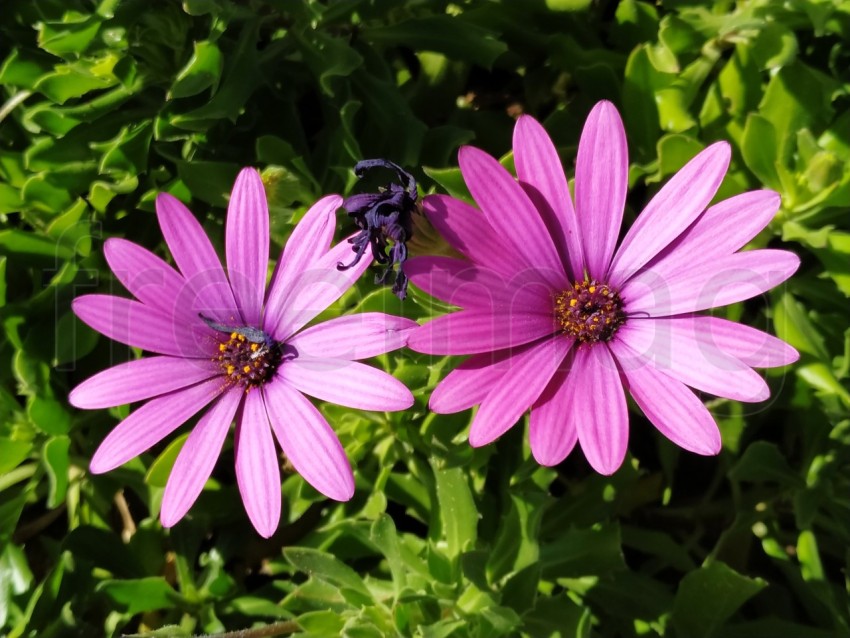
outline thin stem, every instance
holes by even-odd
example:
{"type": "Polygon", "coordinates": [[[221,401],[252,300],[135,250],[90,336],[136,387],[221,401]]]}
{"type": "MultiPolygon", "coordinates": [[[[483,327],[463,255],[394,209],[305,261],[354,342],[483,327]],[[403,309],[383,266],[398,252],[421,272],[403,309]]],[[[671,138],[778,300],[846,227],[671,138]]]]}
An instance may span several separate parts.
{"type": "Polygon", "coordinates": [[[192,638],[269,638],[294,633],[300,629],[296,622],[292,621],[284,621],[257,628],[240,630],[218,634],[196,636],[192,638]]]}

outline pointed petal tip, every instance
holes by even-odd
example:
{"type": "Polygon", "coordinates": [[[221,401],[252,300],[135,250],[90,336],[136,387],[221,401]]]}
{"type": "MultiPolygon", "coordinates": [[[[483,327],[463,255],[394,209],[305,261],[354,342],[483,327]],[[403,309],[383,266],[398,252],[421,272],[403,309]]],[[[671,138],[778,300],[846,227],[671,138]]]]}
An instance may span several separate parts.
{"type": "Polygon", "coordinates": [[[164,508],[160,513],[160,522],[163,528],[169,529],[176,525],[182,519],[184,515],[177,516],[175,512],[166,511],[164,508]]]}

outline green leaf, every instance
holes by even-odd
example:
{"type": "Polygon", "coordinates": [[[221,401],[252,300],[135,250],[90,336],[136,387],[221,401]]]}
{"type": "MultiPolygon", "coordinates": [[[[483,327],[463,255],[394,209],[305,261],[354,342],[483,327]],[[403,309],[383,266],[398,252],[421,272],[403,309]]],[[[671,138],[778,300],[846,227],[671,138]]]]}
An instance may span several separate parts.
{"type": "Polygon", "coordinates": [[[174,608],[183,598],[161,577],[151,577],[137,579],[115,580],[103,580],[96,586],[95,591],[102,593],[126,612],[131,615],[143,612],[174,608]]]}
{"type": "Polygon", "coordinates": [[[394,588],[397,596],[403,587],[407,585],[406,568],[402,557],[398,534],[392,518],[386,514],[381,514],[373,523],[370,534],[371,540],[386,558],[392,575],[394,588]]]}
{"type": "Polygon", "coordinates": [[[207,161],[176,161],[179,176],[196,198],[213,205],[222,207],[226,206],[229,194],[240,168],[238,164],[207,161]]]}
{"type": "Polygon", "coordinates": [[[440,185],[449,195],[471,203],[473,199],[467,187],[459,168],[450,168],[440,169],[425,166],[423,170],[429,177],[440,185]]]}
{"type": "Polygon", "coordinates": [[[57,104],[63,104],[70,99],[79,97],[92,91],[108,88],[115,85],[119,80],[112,74],[112,69],[117,61],[112,55],[98,60],[79,62],[58,66],[55,71],[42,76],[34,86],[34,90],[38,91],[57,104]]]}
{"type": "Polygon", "coordinates": [[[496,581],[509,573],[518,571],[537,563],[539,558],[539,547],[538,540],[541,520],[546,500],[542,495],[536,493],[520,494],[511,493],[510,498],[510,508],[502,518],[498,533],[487,566],[488,578],[491,582],[496,581]]]}
{"type": "Polygon", "coordinates": [[[363,29],[363,37],[370,41],[385,45],[401,45],[417,49],[442,53],[453,59],[460,59],[489,69],[498,57],[507,51],[507,45],[497,39],[492,31],[474,24],[462,17],[452,17],[444,15],[437,15],[411,19],[397,24],[363,29]]]}
{"type": "Polygon", "coordinates": [[[372,601],[372,595],[359,575],[351,568],[340,561],[331,554],[304,547],[288,547],[283,550],[284,556],[291,564],[299,570],[313,577],[317,578],[344,590],[349,590],[356,593],[365,600],[372,601]]]}
{"type": "Polygon", "coordinates": [[[687,574],[680,584],[674,602],[672,614],[672,621],[678,635],[696,638],[706,638],[723,634],[717,632],[735,613],[742,605],[765,587],[767,583],[760,578],[752,579],[739,574],[721,562],[715,562],[687,574]]]}
{"type": "Polygon", "coordinates": [[[619,528],[615,525],[605,524],[589,529],[565,529],[558,539],[541,547],[540,560],[545,578],[574,577],[604,574],[624,567],[619,528]]]}
{"type": "Polygon", "coordinates": [[[447,545],[446,549],[450,558],[457,558],[461,552],[474,547],[477,537],[478,512],[463,469],[459,467],[441,467],[441,462],[433,458],[430,462],[434,472],[441,524],[447,545]]]}
{"type": "Polygon", "coordinates": [[[51,437],[45,444],[42,453],[42,461],[46,469],[49,481],[49,490],[47,502],[47,507],[54,508],[64,502],[69,482],[69,457],[70,439],[66,436],[51,437]]]}
{"type": "Polygon", "coordinates": [[[157,488],[165,488],[167,482],[174,464],[178,455],[189,435],[188,432],[180,435],[170,442],[167,446],[154,461],[151,465],[145,477],[145,483],[157,488]]]}
{"type": "Polygon", "coordinates": [[[781,183],[777,172],[778,150],[776,143],[777,136],[773,125],[770,120],[758,114],[752,113],[747,118],[742,140],[741,151],[747,167],[766,185],[774,189],[781,190],[781,183]]]}
{"type": "Polygon", "coordinates": [[[28,457],[33,447],[32,442],[4,438],[0,438],[0,475],[5,474],[15,468],[28,457]]]}
{"type": "Polygon", "coordinates": [[[765,482],[775,482],[788,487],[801,488],[805,486],[805,482],[799,474],[794,472],[775,444],[763,441],[756,441],[747,447],[740,459],[729,472],[729,477],[736,481],[765,482]]]}
{"type": "Polygon", "coordinates": [[[72,23],[64,22],[42,22],[39,26],[38,42],[40,48],[62,58],[67,54],[75,54],[84,52],[93,41],[101,27],[101,21],[93,17],[83,21],[72,23]]]}
{"type": "Polygon", "coordinates": [[[216,43],[208,41],[194,42],[194,53],[188,62],[178,74],[169,92],[169,98],[174,99],[184,98],[198,94],[211,87],[213,94],[217,90],[224,64],[224,58],[216,43]]]}
{"type": "Polygon", "coordinates": [[[776,69],[793,64],[798,51],[798,44],[794,32],[782,22],[772,21],[764,25],[759,31],[751,46],[752,55],[761,69],[768,70],[776,69]]]}
{"type": "Polygon", "coordinates": [[[333,78],[348,76],[363,63],[363,57],[347,43],[318,31],[312,31],[298,39],[306,63],[317,78],[322,89],[327,95],[333,97],[334,93],[332,82],[333,78]]]}
{"type": "Polygon", "coordinates": [[[56,435],[68,434],[71,426],[71,417],[64,404],[52,399],[37,396],[31,398],[27,406],[27,413],[31,421],[40,429],[47,434],[56,435]]]}

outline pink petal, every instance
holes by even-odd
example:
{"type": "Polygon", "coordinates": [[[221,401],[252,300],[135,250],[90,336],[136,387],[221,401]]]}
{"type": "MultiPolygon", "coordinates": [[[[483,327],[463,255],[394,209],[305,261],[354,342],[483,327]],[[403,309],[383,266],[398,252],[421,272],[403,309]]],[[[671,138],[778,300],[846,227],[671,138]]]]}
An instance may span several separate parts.
{"type": "Polygon", "coordinates": [[[357,362],[335,359],[314,359],[299,357],[284,363],[279,372],[283,379],[299,391],[321,400],[353,408],[378,411],[393,411],[407,409],[413,405],[414,399],[409,389],[399,381],[382,370],[357,362]]]}
{"type": "Polygon", "coordinates": [[[180,521],[196,501],[213,470],[236,412],[244,393],[241,387],[235,387],[223,393],[193,429],[177,457],[166,485],[162,501],[160,517],[163,527],[171,527],[180,521]]]}
{"type": "Polygon", "coordinates": [[[445,195],[436,194],[425,197],[423,201],[423,213],[443,238],[455,249],[478,265],[483,266],[508,277],[512,276],[523,261],[510,244],[502,240],[482,212],[467,203],[445,195]]]}
{"type": "Polygon", "coordinates": [[[537,271],[555,287],[562,287],[568,282],[563,265],[548,230],[539,213],[522,188],[501,164],[488,154],[476,148],[467,146],[459,150],[459,163],[464,178],[471,193],[492,227],[504,242],[510,244],[514,250],[524,261],[525,267],[537,271]]]}
{"type": "Polygon", "coordinates": [[[592,109],[582,131],[577,154],[575,184],[576,209],[583,242],[583,252],[587,269],[592,278],[601,279],[605,276],[615,248],[621,226],[628,183],[628,153],[624,128],[616,107],[608,101],[601,101],[592,109]]]}
{"type": "Polygon", "coordinates": [[[263,387],[269,419],[276,436],[286,456],[298,473],[321,494],[338,501],[347,501],[353,496],[355,487],[353,474],[347,457],[336,435],[319,411],[301,394],[280,380],[274,380],[263,387]]]}
{"type": "Polygon", "coordinates": [[[118,424],[102,442],[95,453],[90,463],[91,473],[98,474],[112,470],[144,452],[170,434],[218,396],[224,388],[222,380],[217,377],[191,387],[152,399],[143,405],[118,424]]]}
{"type": "Polygon", "coordinates": [[[725,200],[707,209],[691,226],[650,262],[649,269],[666,277],[731,254],[740,249],[761,231],[773,218],[781,203],[779,195],[773,191],[764,190],[743,193],[725,200]]]}
{"type": "Polygon", "coordinates": [[[238,487],[248,516],[257,532],[265,538],[269,538],[276,530],[280,519],[281,503],[281,484],[279,463],[264,402],[263,393],[254,389],[246,394],[242,411],[238,419],[235,467],[238,487]]]}
{"type": "Polygon", "coordinates": [[[189,324],[177,321],[166,315],[137,301],[106,295],[93,294],[80,296],[73,300],[72,308],[76,315],[86,324],[110,338],[125,344],[152,352],[186,358],[205,358],[209,356],[214,342],[211,329],[200,323],[189,324]]]}
{"type": "Polygon", "coordinates": [[[697,396],[682,383],[648,365],[641,367],[623,366],[623,373],[627,381],[629,392],[646,416],[660,432],[678,446],[695,453],[705,455],[718,454],[722,444],[718,428],[711,415],[697,396]]]}
{"type": "Polygon", "coordinates": [[[268,289],[266,311],[266,325],[278,320],[293,282],[303,272],[329,251],[335,228],[336,212],[342,204],[342,198],[337,195],[329,195],[316,202],[293,229],[287,242],[278,260],[268,289]]]}
{"type": "Polygon", "coordinates": [[[578,434],[575,420],[570,418],[572,394],[568,379],[570,362],[573,357],[569,356],[555,373],[541,395],[532,406],[529,421],[529,442],[533,456],[538,463],[545,466],[555,466],[562,462],[574,448],[578,438],[578,434]]]}
{"type": "Polygon", "coordinates": [[[769,398],[769,389],[764,380],[748,366],[719,348],[700,333],[695,333],[692,321],[666,318],[652,319],[632,319],[620,328],[611,344],[622,368],[652,366],[665,374],[701,391],[744,402],[759,402],[769,398]],[[617,347],[617,341],[628,345],[629,351],[617,347]],[[633,352],[634,358],[628,359],[633,352]]]}
{"type": "Polygon", "coordinates": [[[465,410],[483,401],[497,383],[511,370],[513,358],[533,347],[537,344],[530,344],[511,350],[503,350],[474,355],[456,367],[439,383],[430,396],[429,406],[432,411],[439,414],[449,414],[465,410]]]}
{"type": "Polygon", "coordinates": [[[416,322],[406,318],[375,312],[368,312],[339,317],[308,328],[292,337],[287,343],[298,351],[299,356],[311,358],[329,358],[353,360],[368,358],[398,349],[404,346],[411,331],[419,326],[416,322]]]}
{"type": "Polygon", "coordinates": [[[567,384],[570,388],[568,402],[572,407],[567,416],[575,425],[581,447],[590,465],[599,473],[605,475],[613,474],[622,464],[627,450],[629,422],[624,390],[615,361],[607,346],[601,344],[596,346],[577,348],[567,384]]]}
{"type": "Polygon", "coordinates": [[[144,400],[189,386],[221,373],[220,366],[215,362],[202,359],[189,359],[161,356],[129,361],[107,369],[84,381],[70,392],[69,401],[74,407],[86,409],[97,409],[117,406],[144,400]]]}
{"type": "Polygon", "coordinates": [[[637,271],[686,230],[705,209],[716,193],[728,168],[731,152],[729,144],[718,142],[701,151],[670,179],[651,200],[627,233],[611,265],[608,278],[611,284],[617,286],[637,271]]]}
{"type": "Polygon", "coordinates": [[[269,256],[269,211],[263,181],[255,168],[244,168],[238,175],[231,193],[226,220],[226,257],[228,268],[228,277],[237,303],[246,324],[254,326],[259,325],[264,298],[269,256]]]}
{"type": "Polygon", "coordinates": [[[230,286],[214,249],[201,225],[188,209],[176,198],[166,193],[160,193],[156,199],[157,216],[163,235],[175,261],[184,277],[199,299],[203,300],[201,312],[220,322],[230,324],[245,324],[238,309],[230,286]]]}
{"type": "Polygon", "coordinates": [[[767,368],[783,366],[796,362],[799,358],[799,354],[794,348],[777,338],[754,328],[717,317],[707,316],[685,316],[674,318],[678,321],[690,322],[695,338],[711,343],[724,352],[738,359],[748,366],[760,368],[767,368]]]}
{"type": "Polygon", "coordinates": [[[578,222],[569,191],[566,177],[560,159],[553,143],[541,124],[531,116],[524,115],[519,118],[514,129],[513,140],[514,159],[518,180],[542,216],[564,262],[573,278],[581,278],[584,263],[578,222]]]}
{"type": "Polygon", "coordinates": [[[514,309],[525,311],[531,308],[538,308],[542,312],[551,312],[553,304],[551,288],[532,271],[525,271],[518,276],[527,276],[525,282],[516,278],[509,281],[496,271],[474,265],[469,261],[447,257],[422,256],[413,258],[405,263],[405,272],[412,283],[432,296],[457,306],[484,310],[489,309],[502,313],[509,313],[514,309]]]}
{"type": "Polygon", "coordinates": [[[474,354],[518,346],[544,337],[553,335],[559,330],[553,314],[532,314],[528,313],[498,314],[473,309],[456,312],[439,317],[414,330],[408,340],[408,347],[417,352],[440,355],[451,354],[474,354]]]}
{"type": "Polygon", "coordinates": [[[364,255],[358,264],[342,271],[337,268],[338,263],[349,263],[351,256],[351,245],[345,240],[335,246],[328,252],[299,273],[293,284],[280,313],[276,318],[268,307],[265,319],[265,329],[279,341],[284,341],[342,296],[357,280],[370,264],[372,259],[364,255]]]}
{"type": "Polygon", "coordinates": [[[620,292],[628,313],[632,315],[644,314],[653,317],[681,314],[727,305],[753,297],[769,290],[789,278],[799,268],[800,260],[795,254],[784,250],[762,249],[728,255],[694,267],[684,272],[665,275],[651,269],[638,274],[627,282],[620,292]]]}
{"type": "Polygon", "coordinates": [[[470,426],[469,443],[475,448],[491,443],[513,426],[541,394],[572,345],[572,341],[562,337],[555,337],[544,341],[512,357],[510,361],[510,369],[494,387],[483,401],[470,426]]]}
{"type": "Polygon", "coordinates": [[[187,320],[193,318],[190,310],[194,294],[181,275],[163,260],[146,249],[132,242],[117,238],[109,238],[104,245],[104,255],[112,271],[122,284],[142,303],[169,316],[179,316],[187,320]]]}

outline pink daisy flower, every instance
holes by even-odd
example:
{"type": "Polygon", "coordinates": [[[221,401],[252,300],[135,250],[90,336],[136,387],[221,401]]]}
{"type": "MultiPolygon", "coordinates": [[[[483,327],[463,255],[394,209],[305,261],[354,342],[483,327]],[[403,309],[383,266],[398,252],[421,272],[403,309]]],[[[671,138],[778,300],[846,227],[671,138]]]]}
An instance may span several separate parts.
{"type": "Polygon", "coordinates": [[[615,106],[600,101],[590,113],[581,136],[577,157],[574,200],[553,144],[541,125],[529,116],[520,117],[514,132],[514,157],[518,182],[494,158],[471,146],[460,149],[458,164],[480,211],[450,196],[427,196],[423,212],[464,259],[421,257],[408,261],[405,269],[413,283],[433,296],[462,308],[415,329],[407,345],[429,354],[473,355],[438,384],[429,401],[432,411],[449,414],[481,404],[470,426],[469,441],[475,447],[493,442],[531,409],[529,431],[531,451],[539,463],[552,466],[562,461],[578,442],[592,467],[603,475],[615,472],[626,454],[629,425],[625,389],[661,433],[678,445],[697,454],[716,454],[722,446],[717,424],[693,389],[740,401],[762,401],[769,397],[768,386],[752,367],[782,366],[798,357],[792,347],[759,330],[697,312],[744,300],[766,291],[790,277],[800,264],[793,252],[768,249],[737,252],[769,223],[781,203],[776,192],[747,192],[706,208],[720,185],[730,160],[730,147],[721,141],[703,150],[658,191],[617,246],[628,186],[628,163],[625,131],[615,106]]]}
{"type": "Polygon", "coordinates": [[[330,248],[341,197],[332,194],[316,203],[293,230],[266,289],[269,249],[269,212],[263,185],[257,170],[246,168],[239,174],[231,194],[226,223],[227,274],[199,222],[181,202],[166,193],[156,199],[157,218],[179,272],[146,249],[123,239],[108,239],[103,250],[112,271],[136,299],[94,294],[75,298],[72,308],[81,320],[112,339],[160,355],[127,362],[101,372],[73,389],[69,401],[78,408],[95,409],[148,401],[115,427],[99,446],[90,463],[92,473],[108,472],[150,448],[209,405],[191,432],[175,462],[163,496],[160,519],[166,528],[178,523],[195,501],[212,471],[234,418],[237,483],[249,518],[260,535],[269,537],[278,526],[281,505],[280,466],[272,434],[297,472],[324,496],[344,502],[354,493],[353,473],[341,444],[321,413],[304,395],[354,408],[383,411],[403,410],[413,405],[413,396],[403,384],[384,372],[356,361],[402,347],[415,322],[377,312],[345,316],[304,328],[307,324],[351,287],[370,262],[369,257],[344,272],[336,266],[351,254],[348,240],[330,248]]]}

